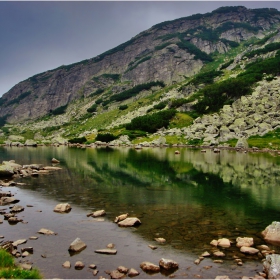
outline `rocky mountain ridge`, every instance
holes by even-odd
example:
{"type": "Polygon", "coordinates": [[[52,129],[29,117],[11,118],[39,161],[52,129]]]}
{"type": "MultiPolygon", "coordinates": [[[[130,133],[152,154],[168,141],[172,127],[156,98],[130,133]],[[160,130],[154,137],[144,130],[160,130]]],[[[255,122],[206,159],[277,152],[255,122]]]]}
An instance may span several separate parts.
{"type": "Polygon", "coordinates": [[[103,90],[107,95],[118,94],[125,88],[130,88],[138,84],[159,80],[163,81],[168,85],[182,81],[198,73],[204,65],[213,59],[212,54],[225,54],[240,43],[253,37],[262,39],[270,29],[280,22],[280,13],[274,9],[259,9],[251,10],[241,6],[235,7],[223,7],[205,15],[199,14],[184,18],[158,24],[136,36],[127,42],[94,58],[64,66],[36,75],[16,85],[0,99],[0,116],[10,123],[17,123],[21,121],[36,119],[48,114],[61,107],[66,107],[73,101],[88,97],[99,90],[103,90]],[[118,86],[112,89],[117,82],[118,86]]]}

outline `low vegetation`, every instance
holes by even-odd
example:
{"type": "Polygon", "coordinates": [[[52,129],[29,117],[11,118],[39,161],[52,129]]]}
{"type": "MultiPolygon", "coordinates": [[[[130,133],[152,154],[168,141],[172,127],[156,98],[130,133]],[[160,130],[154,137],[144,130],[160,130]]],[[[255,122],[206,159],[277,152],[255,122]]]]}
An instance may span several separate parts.
{"type": "Polygon", "coordinates": [[[2,249],[0,249],[0,278],[3,279],[41,279],[43,278],[41,274],[38,270],[33,268],[32,270],[25,270],[21,268],[15,264],[14,259],[9,253],[2,249]]]}

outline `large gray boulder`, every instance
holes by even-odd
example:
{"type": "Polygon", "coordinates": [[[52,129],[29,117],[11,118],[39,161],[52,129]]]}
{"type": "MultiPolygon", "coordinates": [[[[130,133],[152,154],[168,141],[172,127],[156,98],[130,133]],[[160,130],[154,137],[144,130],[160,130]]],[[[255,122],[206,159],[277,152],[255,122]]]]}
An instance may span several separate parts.
{"type": "Polygon", "coordinates": [[[71,207],[70,204],[66,203],[64,203],[56,205],[53,211],[55,212],[62,213],[67,213],[71,211],[71,207]]]}
{"type": "Polygon", "coordinates": [[[272,255],[267,255],[265,261],[263,262],[264,270],[268,277],[268,279],[280,279],[280,255],[278,254],[270,254],[272,255]]]}
{"type": "Polygon", "coordinates": [[[263,236],[266,241],[266,242],[270,243],[274,245],[280,245],[280,222],[274,221],[268,226],[266,228],[262,233],[263,236]]]}
{"type": "Polygon", "coordinates": [[[26,146],[30,146],[37,147],[37,142],[31,139],[27,139],[24,144],[26,146]]]}

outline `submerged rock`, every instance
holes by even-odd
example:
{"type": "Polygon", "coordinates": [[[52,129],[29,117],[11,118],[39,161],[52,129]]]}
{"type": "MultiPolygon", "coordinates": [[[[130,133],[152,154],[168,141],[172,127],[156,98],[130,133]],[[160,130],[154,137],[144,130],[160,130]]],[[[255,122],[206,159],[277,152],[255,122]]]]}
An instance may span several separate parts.
{"type": "Polygon", "coordinates": [[[80,238],[76,238],[70,245],[68,251],[73,252],[79,252],[85,249],[87,246],[80,238]]]}
{"type": "Polygon", "coordinates": [[[24,207],[19,205],[14,205],[11,209],[10,211],[11,213],[24,211],[24,207]]]}

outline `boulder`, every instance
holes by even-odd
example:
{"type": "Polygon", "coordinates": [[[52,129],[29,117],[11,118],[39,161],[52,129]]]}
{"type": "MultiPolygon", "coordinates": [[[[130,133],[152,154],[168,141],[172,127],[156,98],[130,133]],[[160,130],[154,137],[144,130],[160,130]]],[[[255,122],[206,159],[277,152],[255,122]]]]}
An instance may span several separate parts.
{"type": "Polygon", "coordinates": [[[280,222],[274,221],[268,226],[266,228],[263,232],[262,230],[262,234],[266,242],[270,243],[274,245],[280,245],[280,222]]]}
{"type": "Polygon", "coordinates": [[[79,252],[85,249],[87,246],[80,238],[76,238],[70,245],[68,251],[71,252],[79,252]]]}
{"type": "Polygon", "coordinates": [[[161,258],[159,262],[159,266],[166,270],[173,270],[178,269],[179,266],[177,262],[174,261],[169,259],[161,258]]]}
{"type": "Polygon", "coordinates": [[[240,249],[241,252],[245,254],[249,254],[251,255],[256,254],[260,251],[259,250],[251,247],[242,246],[240,249]]]}
{"type": "Polygon", "coordinates": [[[160,271],[160,267],[159,266],[154,264],[150,262],[143,262],[140,264],[140,268],[144,271],[150,273],[156,273],[160,271]]]}
{"type": "Polygon", "coordinates": [[[64,203],[56,205],[53,211],[55,212],[62,213],[67,213],[71,211],[71,207],[70,204],[66,203],[64,203]]]}
{"type": "Polygon", "coordinates": [[[8,165],[3,164],[1,165],[0,166],[0,177],[10,177],[14,175],[14,168],[8,165]]]}
{"type": "Polygon", "coordinates": [[[38,233],[46,235],[52,235],[55,233],[53,231],[43,228],[39,230],[38,233]]]}
{"type": "Polygon", "coordinates": [[[251,247],[254,243],[253,238],[249,237],[238,237],[236,240],[237,244],[235,245],[240,248],[241,247],[245,246],[247,247],[251,247]]]}
{"type": "Polygon", "coordinates": [[[268,277],[266,278],[271,279],[280,279],[280,255],[278,254],[270,254],[272,255],[267,255],[265,261],[263,262],[264,270],[268,277]]]}
{"type": "Polygon", "coordinates": [[[122,221],[118,222],[118,225],[122,227],[129,227],[136,226],[141,224],[141,222],[138,218],[134,217],[130,217],[132,218],[127,218],[122,221]]]}

